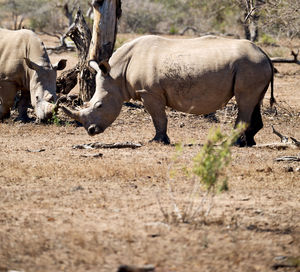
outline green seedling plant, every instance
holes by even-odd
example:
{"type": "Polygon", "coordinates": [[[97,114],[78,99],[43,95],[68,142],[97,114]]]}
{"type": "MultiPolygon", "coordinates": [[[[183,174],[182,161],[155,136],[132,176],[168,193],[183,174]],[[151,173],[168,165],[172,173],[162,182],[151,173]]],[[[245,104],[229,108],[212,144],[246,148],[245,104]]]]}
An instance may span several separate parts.
{"type": "Polygon", "coordinates": [[[202,148],[191,160],[191,166],[181,165],[181,160],[180,160],[183,149],[183,145],[178,145],[176,148],[176,154],[172,161],[168,170],[168,175],[169,193],[173,207],[171,212],[166,211],[159,202],[161,210],[165,218],[169,222],[178,222],[188,223],[194,221],[200,217],[203,219],[208,216],[213,206],[213,202],[214,198],[217,193],[225,191],[229,189],[228,182],[228,178],[225,173],[225,169],[229,164],[231,160],[231,148],[245,129],[245,125],[239,125],[227,135],[221,132],[220,128],[210,130],[206,141],[202,148]],[[177,177],[179,173],[184,174],[186,178],[190,181],[191,187],[189,194],[187,203],[184,207],[180,209],[174,193],[174,189],[172,183],[177,177]]]}
{"type": "Polygon", "coordinates": [[[53,110],[51,119],[51,123],[55,124],[56,126],[60,126],[60,120],[56,113],[57,112],[53,110]]]}

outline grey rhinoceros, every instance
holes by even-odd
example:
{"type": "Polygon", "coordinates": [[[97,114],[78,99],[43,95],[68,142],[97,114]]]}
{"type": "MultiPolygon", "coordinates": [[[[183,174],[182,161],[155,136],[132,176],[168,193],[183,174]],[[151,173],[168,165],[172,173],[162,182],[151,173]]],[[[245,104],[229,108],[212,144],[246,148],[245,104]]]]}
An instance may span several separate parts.
{"type": "Polygon", "coordinates": [[[66,60],[60,60],[57,64],[52,66],[43,44],[35,33],[29,30],[19,30],[15,31],[3,29],[0,29],[0,120],[10,116],[10,110],[14,103],[17,91],[21,91],[21,98],[18,107],[19,113],[22,118],[27,118],[27,109],[30,104],[30,101],[35,110],[36,115],[39,120],[45,120],[51,116],[55,105],[53,104],[56,100],[56,78],[57,70],[61,70],[65,68],[66,64],[66,60]]]}
{"type": "Polygon", "coordinates": [[[119,114],[124,101],[135,100],[141,100],[152,118],[156,132],[153,140],[169,144],[167,133],[167,120],[165,108],[167,106],[179,111],[195,114],[205,114],[213,112],[221,108],[234,96],[237,102],[238,112],[236,123],[243,122],[248,125],[246,130],[240,138],[238,144],[242,146],[251,146],[255,144],[254,136],[263,126],[260,110],[260,104],[271,82],[271,104],[275,101],[273,94],[273,65],[269,58],[259,47],[247,40],[236,40],[212,36],[208,36],[192,39],[170,39],[152,35],[138,38],[120,47],[110,58],[109,64],[104,62],[98,64],[92,60],[89,65],[97,71],[96,82],[96,91],[86,108],[76,111],[63,107],[65,113],[83,124],[89,135],[101,133],[116,119],[119,114]]]}

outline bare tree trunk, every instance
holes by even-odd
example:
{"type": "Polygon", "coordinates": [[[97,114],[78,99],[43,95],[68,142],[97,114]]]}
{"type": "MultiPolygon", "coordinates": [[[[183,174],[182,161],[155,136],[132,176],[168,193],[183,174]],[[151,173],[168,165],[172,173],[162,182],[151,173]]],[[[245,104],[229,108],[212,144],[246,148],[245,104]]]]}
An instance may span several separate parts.
{"type": "Polygon", "coordinates": [[[89,56],[89,60],[108,61],[113,52],[116,37],[117,29],[117,22],[118,16],[117,12],[118,8],[118,2],[120,1],[114,0],[108,1],[93,1],[94,20],[92,40],[90,45],[89,56]]]}
{"type": "Polygon", "coordinates": [[[259,16],[257,10],[258,6],[257,1],[251,0],[245,0],[243,6],[244,4],[245,9],[243,25],[244,26],[245,38],[254,42],[258,40],[258,34],[259,36],[258,28],[258,24],[259,16]]]}
{"type": "Polygon", "coordinates": [[[68,26],[70,27],[73,23],[73,13],[74,9],[73,7],[70,11],[68,3],[65,3],[63,7],[63,11],[65,16],[67,17],[68,21],[68,26]]]}
{"type": "MultiPolygon", "coordinates": [[[[74,69],[74,73],[78,73],[78,76],[80,88],[80,98],[84,101],[89,101],[92,97],[95,91],[95,76],[94,71],[88,67],[88,61],[93,59],[99,63],[108,61],[113,52],[117,31],[117,20],[121,15],[121,0],[94,0],[92,4],[93,5],[94,17],[93,33],[92,35],[80,11],[78,12],[74,23],[70,28],[67,34],[74,42],[79,52],[79,63],[77,64],[78,68],[74,69]]],[[[58,83],[66,82],[65,76],[58,78],[58,83]]],[[[63,89],[70,89],[67,85],[63,89]]],[[[63,74],[67,75],[68,71],[63,74]]]]}

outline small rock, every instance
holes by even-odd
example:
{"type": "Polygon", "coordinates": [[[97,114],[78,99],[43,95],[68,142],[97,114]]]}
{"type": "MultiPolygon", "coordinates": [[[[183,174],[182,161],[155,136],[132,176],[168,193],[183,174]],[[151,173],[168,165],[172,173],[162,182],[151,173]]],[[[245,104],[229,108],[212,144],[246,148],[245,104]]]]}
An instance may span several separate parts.
{"type": "Polygon", "coordinates": [[[118,269],[117,271],[120,272],[148,272],[155,271],[155,267],[152,265],[148,265],[141,267],[125,265],[121,265],[118,269]]]}
{"type": "Polygon", "coordinates": [[[79,191],[80,190],[84,190],[84,188],[80,185],[78,186],[77,186],[71,189],[71,192],[79,191]]]}
{"type": "Polygon", "coordinates": [[[263,211],[261,210],[257,210],[253,212],[256,214],[263,214],[263,211]]]}
{"type": "Polygon", "coordinates": [[[293,167],[289,166],[288,166],[284,168],[285,172],[294,172],[294,171],[293,167]]]}
{"type": "Polygon", "coordinates": [[[288,258],[285,256],[277,256],[273,259],[276,261],[280,261],[285,260],[288,258]]]}

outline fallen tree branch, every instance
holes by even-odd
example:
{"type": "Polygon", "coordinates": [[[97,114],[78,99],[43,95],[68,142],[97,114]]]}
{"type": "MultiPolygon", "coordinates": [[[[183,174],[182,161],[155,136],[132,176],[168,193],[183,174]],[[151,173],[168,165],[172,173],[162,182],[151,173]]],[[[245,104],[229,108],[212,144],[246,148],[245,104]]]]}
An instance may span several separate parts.
{"type": "Polygon", "coordinates": [[[271,126],[272,128],[273,133],[279,137],[280,137],[282,143],[287,143],[288,141],[288,137],[287,137],[283,135],[277,131],[275,129],[273,126],[274,125],[271,126]]]}
{"type": "Polygon", "coordinates": [[[289,137],[283,135],[279,132],[276,130],[275,129],[273,125],[271,125],[273,133],[279,137],[280,137],[281,141],[281,143],[290,145],[294,145],[296,147],[300,148],[300,141],[299,141],[296,139],[292,137],[289,137]],[[291,142],[289,142],[289,138],[293,141],[291,142]]]}
{"type": "Polygon", "coordinates": [[[300,142],[294,138],[292,137],[289,137],[283,135],[274,128],[274,126],[270,126],[272,127],[272,132],[281,139],[281,142],[279,143],[275,143],[261,144],[253,146],[255,148],[267,148],[280,150],[284,150],[289,148],[300,149],[300,142]],[[289,138],[292,140],[290,141],[289,142],[289,138]]]}
{"type": "Polygon", "coordinates": [[[299,141],[292,137],[290,137],[293,143],[294,144],[299,147],[300,147],[300,141],[299,141]]]}
{"type": "Polygon", "coordinates": [[[293,59],[282,58],[278,57],[271,58],[271,61],[274,63],[294,63],[300,65],[300,61],[298,59],[299,49],[296,54],[292,49],[291,54],[293,57],[293,59]]]}
{"type": "Polygon", "coordinates": [[[284,157],[279,157],[274,160],[276,161],[300,161],[300,156],[282,156],[284,157]]]}
{"type": "Polygon", "coordinates": [[[155,271],[155,267],[152,265],[148,265],[141,267],[134,266],[130,265],[122,265],[118,268],[117,272],[150,272],[155,271]]]}
{"type": "Polygon", "coordinates": [[[254,145],[253,148],[267,148],[281,150],[285,150],[289,148],[291,148],[295,149],[300,148],[300,146],[298,146],[290,142],[286,142],[288,143],[272,143],[262,144],[254,145]]]}
{"type": "Polygon", "coordinates": [[[98,158],[101,157],[99,158],[103,157],[103,154],[102,153],[98,153],[96,154],[86,154],[80,155],[80,157],[87,158],[98,158]]]}
{"type": "Polygon", "coordinates": [[[47,51],[51,51],[49,52],[50,54],[53,52],[57,52],[59,53],[63,51],[75,51],[76,47],[70,44],[71,43],[66,43],[65,40],[67,37],[67,33],[63,34],[59,32],[56,32],[52,33],[43,31],[41,32],[37,32],[37,34],[41,35],[45,35],[57,38],[60,42],[61,43],[57,46],[53,47],[45,47],[47,51]]]}
{"type": "Polygon", "coordinates": [[[189,30],[190,30],[194,32],[194,35],[198,34],[198,31],[196,27],[188,26],[186,27],[178,34],[183,35],[189,30]]]}
{"type": "Polygon", "coordinates": [[[118,143],[108,144],[96,142],[97,143],[92,143],[79,145],[75,145],[71,148],[76,149],[95,149],[99,148],[112,149],[131,148],[134,149],[142,147],[142,145],[141,144],[131,143],[132,142],[118,143]]]}

